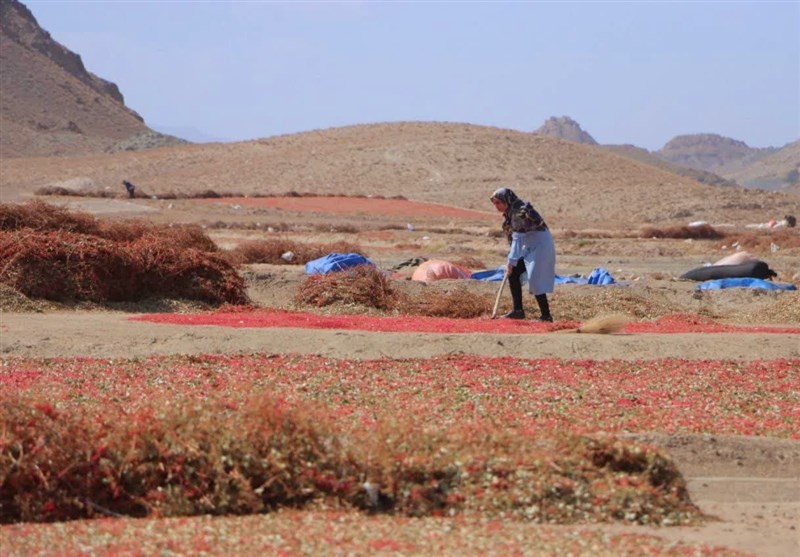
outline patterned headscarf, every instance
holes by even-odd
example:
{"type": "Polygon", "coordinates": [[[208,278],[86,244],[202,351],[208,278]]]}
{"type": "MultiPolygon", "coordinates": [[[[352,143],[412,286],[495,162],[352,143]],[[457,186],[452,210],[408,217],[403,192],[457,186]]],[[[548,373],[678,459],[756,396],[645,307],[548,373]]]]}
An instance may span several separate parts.
{"type": "Polygon", "coordinates": [[[504,187],[498,189],[492,194],[491,199],[496,199],[506,204],[506,209],[503,214],[504,220],[502,228],[510,242],[512,232],[525,232],[537,230],[545,230],[548,228],[542,217],[533,207],[529,202],[526,202],[519,198],[514,191],[509,188],[504,187]]]}

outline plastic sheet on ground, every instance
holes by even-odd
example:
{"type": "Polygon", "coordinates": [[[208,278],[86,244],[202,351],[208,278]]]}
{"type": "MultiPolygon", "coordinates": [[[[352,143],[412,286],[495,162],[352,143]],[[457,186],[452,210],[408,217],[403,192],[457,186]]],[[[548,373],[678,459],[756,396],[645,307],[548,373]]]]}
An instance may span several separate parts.
{"type": "Polygon", "coordinates": [[[613,276],[604,268],[595,268],[587,278],[572,276],[566,276],[556,275],[556,284],[578,284],[601,285],[612,285],[617,283],[613,276]]]}
{"type": "Polygon", "coordinates": [[[695,289],[706,290],[715,290],[729,288],[749,288],[769,290],[797,290],[796,286],[792,284],[786,284],[774,283],[766,280],[753,278],[740,277],[738,278],[728,278],[705,281],[697,285],[695,289]]]}
{"type": "MultiPolygon", "coordinates": [[[[558,275],[555,276],[555,284],[577,284],[608,285],[617,284],[613,276],[605,268],[597,268],[592,271],[588,278],[572,275],[568,276],[558,275]]],[[[473,272],[470,278],[485,281],[501,281],[505,273],[505,265],[494,269],[473,272]]]]}
{"type": "Polygon", "coordinates": [[[501,266],[494,269],[473,272],[470,277],[471,278],[476,280],[487,281],[500,281],[503,279],[505,272],[505,266],[501,266]]]}
{"type": "Polygon", "coordinates": [[[366,264],[373,265],[373,263],[363,256],[356,253],[331,253],[320,258],[308,262],[305,266],[305,272],[310,275],[325,274],[332,272],[340,271],[357,266],[366,264]]]}

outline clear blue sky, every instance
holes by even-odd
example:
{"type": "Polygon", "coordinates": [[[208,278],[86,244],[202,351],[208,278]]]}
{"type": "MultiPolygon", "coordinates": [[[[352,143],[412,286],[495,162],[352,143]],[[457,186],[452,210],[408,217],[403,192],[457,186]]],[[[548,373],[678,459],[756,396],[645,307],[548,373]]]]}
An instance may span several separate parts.
{"type": "Polygon", "coordinates": [[[131,107],[156,129],[190,128],[213,139],[243,140],[345,125],[408,120],[459,122],[533,131],[551,116],[570,115],[601,144],[631,143],[655,151],[677,134],[716,133],[746,142],[751,147],[780,146],[800,138],[800,1],[580,2],[378,2],[126,1],[22,0],[45,30],[68,48],[81,55],[88,70],[117,84],[131,107]]]}

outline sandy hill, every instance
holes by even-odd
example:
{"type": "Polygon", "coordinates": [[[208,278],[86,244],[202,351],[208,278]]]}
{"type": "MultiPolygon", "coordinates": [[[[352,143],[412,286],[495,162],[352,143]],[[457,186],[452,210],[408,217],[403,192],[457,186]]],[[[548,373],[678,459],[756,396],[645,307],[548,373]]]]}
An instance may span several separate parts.
{"type": "Polygon", "coordinates": [[[305,192],[374,195],[403,195],[410,199],[435,202],[492,212],[487,198],[495,188],[508,184],[539,207],[555,228],[621,228],[646,224],[685,223],[696,220],[744,222],[760,222],[792,212],[800,214],[797,195],[709,186],[595,147],[513,130],[464,124],[407,122],[350,126],[229,144],[197,144],[94,156],[35,159],[18,158],[5,161],[0,184],[4,199],[25,197],[40,186],[57,185],[118,189],[120,180],[127,177],[148,193],[200,191],[210,189],[220,192],[263,193],[305,192]]]}
{"type": "Polygon", "coordinates": [[[147,127],[139,115],[125,106],[123,97],[117,86],[87,71],[80,57],[52,39],[38,24],[29,10],[17,0],[0,0],[0,91],[0,151],[2,157],[63,155],[110,151],[174,143],[179,140],[154,132],[147,127]]]}

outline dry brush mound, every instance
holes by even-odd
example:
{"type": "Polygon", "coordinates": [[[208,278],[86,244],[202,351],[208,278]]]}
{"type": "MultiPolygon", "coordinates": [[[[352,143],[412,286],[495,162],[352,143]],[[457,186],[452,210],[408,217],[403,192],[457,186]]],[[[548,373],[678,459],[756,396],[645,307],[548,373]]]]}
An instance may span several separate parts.
{"type": "Polygon", "coordinates": [[[304,264],[331,253],[357,253],[365,257],[367,256],[362,247],[354,243],[343,241],[327,243],[304,243],[282,238],[283,239],[254,240],[243,242],[227,252],[226,257],[232,262],[239,265],[244,264],[304,264]]]}
{"type": "Polygon", "coordinates": [[[58,301],[80,301],[99,302],[135,301],[147,298],[178,298],[203,301],[212,304],[243,304],[248,302],[244,281],[230,264],[215,252],[217,246],[197,227],[158,227],[142,222],[106,223],[84,213],[74,213],[40,202],[24,205],[0,204],[0,282],[30,297],[58,301]]]}
{"type": "Polygon", "coordinates": [[[300,305],[310,305],[318,308],[331,306],[373,309],[405,315],[418,315],[432,317],[473,318],[484,315],[491,311],[491,301],[488,296],[472,292],[462,285],[446,290],[435,288],[427,288],[420,293],[412,294],[403,291],[381,270],[369,265],[360,265],[347,270],[321,275],[313,275],[306,278],[298,287],[295,297],[295,302],[300,305]]]}
{"type": "Polygon", "coordinates": [[[62,232],[23,231],[0,231],[0,281],[31,298],[41,298],[57,301],[82,301],[99,302],[133,301],[151,297],[170,297],[204,301],[213,304],[244,304],[248,302],[244,282],[233,267],[218,255],[194,249],[177,247],[168,239],[152,235],[144,236],[132,242],[116,242],[90,235],[62,232]]]}
{"type": "Polygon", "coordinates": [[[0,231],[11,231],[27,229],[43,232],[58,231],[83,234],[118,242],[133,241],[147,235],[158,235],[176,247],[191,248],[211,252],[217,251],[217,246],[205,233],[199,225],[184,225],[176,226],[156,225],[143,220],[131,220],[116,222],[99,219],[88,213],[77,211],[71,211],[62,207],[35,200],[24,204],[0,204],[0,231]]]}

